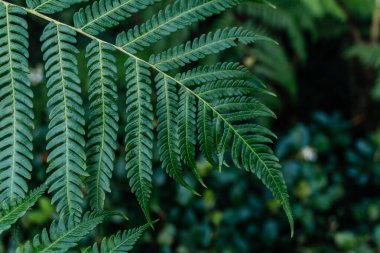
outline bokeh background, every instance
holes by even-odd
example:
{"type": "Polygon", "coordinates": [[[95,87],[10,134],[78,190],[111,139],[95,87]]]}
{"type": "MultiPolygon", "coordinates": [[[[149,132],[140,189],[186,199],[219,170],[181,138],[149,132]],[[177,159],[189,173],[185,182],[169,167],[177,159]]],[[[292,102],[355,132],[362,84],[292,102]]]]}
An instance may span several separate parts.
{"type": "MultiPolygon", "coordinates": [[[[167,40],[157,43],[150,53],[179,44],[204,32],[226,26],[244,26],[275,39],[279,44],[264,42],[247,47],[243,46],[229,50],[220,56],[208,57],[200,62],[206,64],[219,60],[240,62],[248,67],[277,94],[277,98],[264,98],[266,102],[278,115],[278,120],[262,121],[279,136],[273,147],[282,162],[284,176],[287,183],[295,216],[296,227],[295,238],[291,239],[287,221],[280,205],[254,176],[233,168],[224,168],[222,174],[213,168],[200,156],[197,164],[208,189],[202,188],[189,174],[185,177],[202,193],[202,197],[195,196],[168,178],[159,166],[157,154],[154,178],[154,188],[151,207],[153,217],[161,219],[153,231],[148,231],[140,241],[134,252],[139,253],[247,253],[251,252],[350,253],[380,253],[380,45],[379,41],[380,23],[380,0],[268,0],[271,4],[247,1],[239,7],[176,33],[167,40]]],[[[123,228],[143,224],[144,219],[136,200],[127,184],[124,161],[123,130],[121,130],[113,180],[112,193],[107,200],[106,208],[122,210],[131,218],[128,224],[120,220],[113,220],[93,233],[97,239],[123,228]]],[[[35,187],[44,181],[46,165],[45,137],[47,130],[46,92],[41,53],[37,50],[31,50],[31,79],[35,95],[36,125],[35,138],[36,156],[34,160],[35,169],[32,183],[35,187]]],[[[25,216],[14,230],[2,237],[0,252],[6,252],[6,248],[12,249],[19,242],[31,237],[37,233],[56,216],[48,198],[42,198],[36,207],[25,216]]],[[[133,16],[133,20],[103,37],[111,42],[116,33],[148,18],[154,11],[169,2],[165,0],[139,15],[133,16]]],[[[38,48],[40,35],[46,23],[33,18],[35,22],[31,23],[32,47],[38,48]]],[[[122,72],[124,57],[119,57],[119,94],[125,94],[125,84],[122,72]]],[[[73,10],[68,10],[62,15],[55,17],[70,24],[73,10]]],[[[82,60],[87,39],[80,38],[82,60]]],[[[84,90],[89,81],[82,75],[84,90]]],[[[122,113],[121,124],[125,124],[126,115],[122,113]]],[[[120,103],[120,113],[125,111],[125,105],[120,103]]],[[[86,66],[81,65],[81,74],[86,72],[86,66]]]]}

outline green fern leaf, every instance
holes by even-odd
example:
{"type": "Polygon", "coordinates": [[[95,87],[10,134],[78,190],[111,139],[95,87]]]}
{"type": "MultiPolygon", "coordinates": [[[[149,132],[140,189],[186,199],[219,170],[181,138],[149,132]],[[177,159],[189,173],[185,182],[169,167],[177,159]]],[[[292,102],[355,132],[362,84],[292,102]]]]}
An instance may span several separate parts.
{"type": "Polygon", "coordinates": [[[19,218],[23,217],[26,212],[33,206],[45,191],[47,187],[44,185],[39,187],[32,191],[30,193],[26,198],[22,199],[18,199],[14,201],[9,204],[4,202],[3,205],[0,209],[0,234],[7,230],[15,223],[16,223],[19,218]]]}
{"type": "Polygon", "coordinates": [[[200,37],[179,46],[177,46],[159,54],[151,56],[150,63],[163,71],[165,71],[184,66],[189,63],[196,61],[205,57],[208,55],[220,52],[231,47],[236,46],[238,42],[246,45],[260,40],[269,40],[268,38],[255,34],[249,30],[245,30],[242,28],[235,27],[233,28],[226,28],[222,30],[220,29],[214,33],[210,32],[210,33],[201,35],[200,37]]]}
{"type": "Polygon", "coordinates": [[[63,10],[68,8],[75,4],[87,2],[89,0],[63,0],[65,1],[59,0],[28,0],[26,1],[28,8],[33,9],[41,13],[50,14],[63,11],[63,10]]]}
{"type": "Polygon", "coordinates": [[[127,253],[131,251],[136,243],[142,235],[145,230],[150,226],[148,224],[143,226],[126,231],[120,231],[114,235],[109,238],[103,238],[100,251],[96,243],[91,247],[86,249],[84,252],[85,253],[127,253]]]}
{"type": "Polygon", "coordinates": [[[67,27],[58,24],[50,23],[45,29],[41,38],[43,44],[42,48],[44,55],[49,102],[47,107],[51,109],[49,117],[50,118],[49,131],[46,137],[48,142],[47,148],[50,152],[48,159],[49,165],[47,171],[50,174],[46,182],[50,186],[49,193],[53,193],[52,203],[56,205],[57,210],[61,216],[66,216],[73,215],[77,222],[81,218],[83,194],[81,190],[84,185],[80,177],[88,175],[84,172],[86,155],[84,149],[84,110],[82,106],[82,100],[80,96],[81,90],[79,85],[80,81],[78,76],[77,63],[75,56],[78,51],[73,44],[76,43],[75,32],[67,27]]]}
{"type": "Polygon", "coordinates": [[[261,87],[258,83],[253,80],[246,81],[244,80],[218,80],[218,81],[205,84],[201,86],[196,89],[199,95],[206,99],[226,98],[229,97],[244,96],[249,95],[254,96],[262,93],[266,93],[270,95],[272,94],[261,87]]]}
{"type": "Polygon", "coordinates": [[[32,165],[31,160],[33,157],[32,151],[33,147],[32,142],[33,137],[32,130],[34,127],[33,120],[34,116],[32,99],[33,95],[28,77],[28,41],[27,22],[21,17],[27,13],[21,8],[4,3],[0,3],[0,50],[1,54],[0,61],[0,110],[1,108],[0,120],[0,202],[7,201],[13,201],[16,199],[25,197],[28,189],[26,180],[31,178],[32,165]]]}
{"type": "Polygon", "coordinates": [[[88,61],[88,65],[90,80],[89,97],[90,103],[88,139],[87,146],[88,168],[89,177],[87,178],[88,190],[88,196],[90,201],[90,205],[93,210],[104,210],[105,193],[110,191],[110,180],[113,170],[113,162],[115,158],[115,151],[117,143],[118,121],[119,118],[117,110],[118,110],[116,102],[117,96],[116,77],[117,70],[115,65],[116,61],[115,57],[111,54],[115,49],[107,44],[94,41],[87,46],[86,55],[88,61]]]}
{"type": "Polygon", "coordinates": [[[214,149],[215,145],[214,140],[213,131],[211,131],[212,127],[212,116],[213,118],[212,112],[207,105],[208,104],[201,102],[203,101],[198,101],[198,117],[197,115],[198,123],[198,138],[200,145],[200,150],[207,160],[213,167],[217,167],[217,163],[215,159],[216,154],[214,149]]]}
{"type": "Polygon", "coordinates": [[[153,108],[151,102],[151,96],[152,90],[150,87],[151,82],[150,77],[150,72],[147,65],[132,58],[129,58],[126,63],[127,98],[126,102],[127,106],[127,118],[126,135],[125,139],[126,143],[126,167],[130,185],[133,193],[137,195],[138,200],[149,223],[151,223],[149,212],[149,200],[151,195],[152,181],[152,159],[153,155],[152,153],[154,136],[153,131],[153,108]]]}
{"type": "Polygon", "coordinates": [[[77,222],[75,217],[70,216],[66,219],[61,219],[58,221],[53,221],[50,226],[49,230],[45,228],[40,235],[35,236],[32,243],[28,242],[24,245],[20,246],[16,251],[18,253],[32,253],[36,252],[43,253],[52,253],[65,252],[77,246],[78,242],[85,238],[97,225],[103,222],[105,218],[118,214],[115,212],[95,212],[91,213],[87,212],[83,216],[79,223],[77,222]]]}
{"type": "Polygon", "coordinates": [[[178,128],[179,140],[180,152],[183,160],[186,164],[192,171],[193,174],[202,185],[206,187],[199,173],[198,174],[195,158],[196,134],[196,100],[183,86],[180,90],[180,102],[177,123],[178,121],[178,128]]]}
{"type": "Polygon", "coordinates": [[[213,82],[218,80],[222,80],[229,79],[227,80],[237,79],[241,79],[249,76],[249,71],[246,67],[241,65],[238,63],[228,62],[223,63],[218,63],[213,65],[201,66],[188,71],[183,73],[177,74],[176,79],[188,87],[193,87],[193,86],[208,82],[213,82]]]}
{"type": "Polygon", "coordinates": [[[156,42],[174,32],[190,25],[195,22],[206,19],[206,18],[219,13],[240,3],[243,0],[196,0],[192,1],[184,0],[177,0],[172,5],[168,5],[165,10],[160,12],[145,23],[140,26],[136,26],[127,32],[123,32],[117,36],[116,44],[131,53],[135,53],[156,42]]]}
{"type": "Polygon", "coordinates": [[[157,88],[157,106],[158,128],[158,147],[162,166],[170,176],[183,186],[194,193],[197,194],[183,179],[181,169],[181,158],[179,145],[178,126],[176,120],[176,116],[179,104],[178,101],[178,96],[176,92],[176,84],[173,80],[162,74],[158,74],[155,80],[157,88]]]}
{"type": "Polygon", "coordinates": [[[76,27],[90,34],[95,35],[105,31],[107,29],[116,26],[129,17],[133,14],[160,0],[99,0],[86,7],[79,10],[74,16],[74,23],[76,27]]]}
{"type": "MultiPolygon", "coordinates": [[[[292,234],[294,230],[294,222],[285,183],[280,169],[281,167],[277,159],[267,144],[271,142],[270,138],[265,137],[269,131],[263,131],[263,128],[253,128],[251,122],[259,117],[274,117],[274,114],[265,106],[251,97],[246,98],[242,97],[236,97],[220,99],[210,99],[206,100],[196,92],[193,94],[200,98],[201,111],[203,117],[207,106],[211,112],[216,122],[211,131],[214,142],[202,141],[204,155],[209,158],[215,167],[215,157],[218,157],[218,163],[220,168],[225,163],[224,158],[224,152],[231,149],[231,155],[235,166],[255,173],[281,203],[289,220],[292,234]],[[217,154],[213,153],[204,148],[215,144],[217,148],[217,154]]],[[[201,137],[206,138],[208,134],[202,133],[201,137]]],[[[211,118],[206,121],[212,121],[211,118]]],[[[206,120],[201,121],[203,124],[206,120]]]]}

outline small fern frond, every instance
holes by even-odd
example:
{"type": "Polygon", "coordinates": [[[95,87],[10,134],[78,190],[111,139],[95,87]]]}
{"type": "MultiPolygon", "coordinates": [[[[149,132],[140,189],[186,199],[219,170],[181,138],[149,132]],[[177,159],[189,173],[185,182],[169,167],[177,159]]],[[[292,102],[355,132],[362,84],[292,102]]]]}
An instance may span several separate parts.
{"type": "Polygon", "coordinates": [[[237,79],[242,79],[250,75],[249,71],[246,67],[239,64],[240,63],[227,62],[222,63],[217,63],[213,65],[209,65],[203,66],[198,67],[183,73],[177,74],[176,79],[180,81],[188,87],[192,87],[203,83],[226,79],[230,80],[237,79]]]}
{"type": "Polygon", "coordinates": [[[94,41],[88,45],[86,52],[86,57],[88,60],[88,67],[90,79],[89,96],[90,105],[89,112],[89,118],[87,150],[88,170],[89,176],[86,181],[89,185],[88,194],[90,205],[93,210],[104,210],[105,193],[110,191],[110,180],[114,167],[113,162],[115,158],[115,151],[117,144],[118,121],[119,119],[116,101],[117,97],[116,76],[117,76],[116,59],[111,53],[115,51],[113,47],[103,43],[94,41]]]}
{"type": "Polygon", "coordinates": [[[140,26],[136,26],[132,29],[126,32],[123,32],[117,36],[116,44],[125,50],[131,53],[135,53],[143,50],[143,49],[176,31],[184,28],[196,22],[219,13],[240,3],[243,0],[196,0],[192,1],[184,0],[177,0],[172,5],[168,5],[165,10],[160,12],[145,23],[140,26]]]}
{"type": "Polygon", "coordinates": [[[195,153],[196,139],[196,100],[185,88],[181,87],[179,92],[180,102],[177,122],[178,125],[179,143],[182,159],[188,167],[192,170],[193,174],[202,185],[206,187],[200,175],[197,170],[195,153]]]}
{"type": "Polygon", "coordinates": [[[75,4],[86,2],[89,0],[63,0],[65,1],[59,0],[28,0],[26,1],[28,8],[29,8],[44,14],[52,14],[63,11],[63,10],[68,8],[75,4]]]}
{"type": "Polygon", "coordinates": [[[158,128],[158,143],[157,143],[159,151],[160,159],[162,163],[162,167],[166,170],[168,174],[184,187],[196,194],[198,194],[184,180],[182,176],[181,165],[181,156],[180,152],[177,119],[176,115],[178,111],[179,104],[176,89],[176,83],[165,75],[159,73],[155,80],[157,88],[157,106],[158,128]]]}
{"type": "Polygon", "coordinates": [[[252,127],[252,122],[259,117],[276,117],[267,107],[257,100],[251,97],[212,98],[205,98],[196,91],[193,94],[200,99],[200,124],[201,130],[200,135],[201,149],[204,154],[215,167],[217,157],[218,163],[220,168],[226,163],[224,160],[224,154],[226,150],[231,150],[231,154],[232,160],[235,166],[255,173],[281,203],[289,220],[292,234],[294,230],[294,223],[290,206],[289,198],[278,160],[267,144],[272,140],[265,135],[274,136],[269,131],[264,128],[252,127]],[[210,130],[205,124],[210,121],[215,122],[210,130]],[[215,152],[215,148],[210,147],[217,147],[215,152]],[[208,111],[211,111],[209,115],[208,111]]]}
{"type": "Polygon", "coordinates": [[[65,252],[77,246],[78,242],[84,238],[99,224],[103,222],[106,218],[118,214],[115,212],[92,212],[94,213],[86,212],[78,223],[76,217],[71,216],[66,219],[62,218],[57,221],[53,221],[49,229],[43,229],[42,234],[34,236],[33,242],[28,242],[16,249],[16,253],[33,253],[37,252],[42,253],[48,253],[65,252]]]}
{"type": "Polygon", "coordinates": [[[152,90],[150,86],[151,83],[149,66],[133,58],[129,58],[126,63],[127,98],[126,102],[127,108],[127,118],[126,135],[125,139],[126,143],[126,166],[127,174],[132,192],[136,195],[140,205],[149,223],[151,223],[149,212],[149,200],[151,195],[152,181],[152,161],[153,155],[152,153],[154,137],[153,130],[153,120],[154,116],[151,101],[151,96],[152,90]]]}
{"type": "Polygon", "coordinates": [[[209,100],[210,99],[225,98],[243,96],[248,96],[246,95],[254,96],[260,93],[266,93],[266,90],[264,90],[251,80],[250,81],[240,80],[220,80],[215,82],[211,82],[203,85],[196,89],[198,94],[205,99],[209,100]]]}
{"type": "Polygon", "coordinates": [[[214,139],[212,128],[212,112],[207,105],[208,104],[201,102],[203,101],[198,101],[198,117],[197,115],[198,123],[198,138],[200,145],[200,150],[207,160],[213,167],[217,167],[217,163],[215,159],[215,153],[214,146],[215,148],[214,139]]]}
{"type": "Polygon", "coordinates": [[[87,248],[83,253],[127,253],[131,251],[136,243],[142,235],[145,230],[149,227],[149,224],[143,226],[129,230],[125,231],[120,231],[114,235],[113,235],[108,238],[104,238],[102,241],[100,251],[96,243],[91,247],[87,248]]]}
{"type": "Polygon", "coordinates": [[[37,188],[30,192],[28,196],[23,199],[18,199],[8,204],[3,202],[0,208],[0,234],[7,230],[15,223],[16,223],[19,218],[23,217],[26,212],[32,207],[43,194],[47,187],[44,185],[37,188]]]}
{"type": "Polygon", "coordinates": [[[53,23],[50,23],[45,29],[41,38],[43,43],[42,47],[47,79],[48,97],[48,107],[50,111],[49,119],[50,117],[49,130],[46,138],[48,142],[47,148],[50,152],[48,159],[49,165],[47,171],[50,174],[46,182],[50,186],[49,193],[53,193],[52,203],[56,205],[57,210],[61,216],[69,216],[73,215],[76,221],[80,219],[82,211],[81,205],[83,198],[82,189],[84,185],[82,181],[81,177],[87,175],[85,171],[85,163],[86,157],[84,149],[85,142],[84,137],[84,110],[82,106],[81,89],[79,83],[76,54],[78,53],[78,49],[74,45],[76,42],[75,31],[65,26],[53,23]]]}
{"type": "Polygon", "coordinates": [[[86,7],[79,10],[74,16],[74,22],[75,26],[83,31],[93,35],[96,35],[104,31],[109,28],[116,26],[129,17],[133,14],[160,0],[99,0],[94,2],[86,7]]]}
{"type": "Polygon", "coordinates": [[[33,157],[32,151],[33,147],[32,142],[33,137],[32,132],[34,126],[33,121],[34,117],[33,108],[33,94],[28,76],[29,69],[28,64],[28,40],[27,23],[22,16],[27,13],[21,8],[1,2],[0,5],[0,110],[1,108],[0,120],[0,202],[9,201],[25,197],[28,189],[26,180],[31,178],[32,165],[31,161],[33,157]]]}
{"type": "Polygon", "coordinates": [[[218,29],[215,33],[211,32],[210,33],[201,35],[200,37],[179,46],[177,46],[159,54],[151,56],[150,63],[163,71],[165,71],[184,66],[189,63],[202,59],[208,55],[217,53],[237,45],[238,42],[246,45],[261,40],[269,40],[268,38],[256,34],[249,30],[246,30],[242,28],[235,27],[233,28],[218,29]]]}

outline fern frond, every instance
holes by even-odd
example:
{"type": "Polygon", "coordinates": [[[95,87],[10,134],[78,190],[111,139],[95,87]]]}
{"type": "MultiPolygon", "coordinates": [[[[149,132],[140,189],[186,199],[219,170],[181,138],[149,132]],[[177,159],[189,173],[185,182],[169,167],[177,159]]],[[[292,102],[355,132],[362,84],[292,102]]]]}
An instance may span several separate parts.
{"type": "MultiPolygon", "coordinates": [[[[271,132],[263,130],[263,128],[252,128],[252,121],[259,117],[274,117],[274,114],[265,106],[251,97],[247,98],[241,97],[229,98],[213,100],[214,99],[206,100],[196,92],[192,93],[200,99],[201,124],[205,124],[206,120],[202,119],[210,110],[212,114],[207,121],[215,120],[215,124],[210,133],[206,134],[207,126],[203,127],[203,134],[201,131],[201,138],[207,138],[208,135],[212,136],[213,142],[208,139],[201,142],[201,149],[206,157],[215,165],[215,158],[218,157],[219,168],[225,163],[224,158],[224,152],[231,149],[231,155],[235,166],[255,173],[262,182],[271,190],[273,194],[282,204],[290,224],[292,233],[294,230],[294,222],[285,183],[280,169],[281,167],[276,157],[267,145],[271,140],[264,136],[271,132]],[[211,145],[217,148],[217,154],[211,151],[211,145]]],[[[273,135],[269,134],[270,138],[273,135]]]]}
{"type": "Polygon", "coordinates": [[[126,143],[126,166],[127,174],[132,192],[136,195],[140,205],[149,223],[151,223],[149,212],[149,201],[151,194],[153,169],[152,171],[152,152],[154,136],[153,131],[153,108],[151,102],[151,92],[152,94],[149,66],[130,57],[126,63],[127,98],[126,102],[127,108],[127,118],[126,135],[125,139],[126,143]]]}
{"type": "Polygon", "coordinates": [[[0,234],[6,230],[7,230],[20,218],[33,206],[42,195],[45,191],[47,187],[44,185],[32,190],[27,197],[23,199],[18,199],[8,204],[3,202],[0,208],[0,234]]]}
{"type": "Polygon", "coordinates": [[[215,159],[216,154],[214,148],[215,146],[213,133],[212,129],[213,117],[212,111],[207,105],[207,104],[201,101],[198,101],[198,117],[197,115],[198,123],[198,138],[200,145],[200,149],[202,153],[207,160],[213,167],[217,167],[217,163],[215,159]]]}
{"type": "Polygon", "coordinates": [[[231,80],[232,79],[241,79],[249,76],[249,71],[246,67],[239,64],[240,63],[227,62],[222,63],[218,63],[213,65],[201,66],[188,71],[183,73],[177,74],[176,79],[180,81],[188,87],[192,87],[203,83],[210,82],[227,79],[231,80]]]}
{"type": "Polygon", "coordinates": [[[196,100],[186,89],[182,87],[179,93],[180,100],[178,116],[177,122],[178,126],[179,143],[180,151],[183,160],[188,167],[192,170],[193,174],[202,185],[206,187],[199,173],[198,173],[195,159],[196,133],[196,100]]]}
{"type": "Polygon", "coordinates": [[[76,27],[90,34],[95,35],[105,31],[107,29],[116,26],[129,17],[134,13],[135,13],[161,0],[99,0],[84,8],[81,8],[74,16],[74,23],[76,27]]]}
{"type": "Polygon", "coordinates": [[[61,216],[68,216],[73,215],[77,222],[81,216],[83,195],[81,190],[84,186],[81,177],[87,175],[85,171],[85,161],[86,157],[84,149],[85,142],[84,137],[84,110],[82,106],[81,90],[79,85],[80,81],[78,76],[77,61],[75,54],[79,52],[74,45],[76,42],[75,31],[65,26],[53,23],[50,23],[45,29],[41,38],[43,43],[42,47],[47,79],[48,97],[48,107],[50,110],[50,120],[48,133],[46,137],[48,142],[47,148],[50,152],[48,158],[49,165],[47,171],[50,174],[46,182],[50,186],[49,193],[53,193],[52,203],[56,205],[57,210],[61,216]]]}
{"type": "Polygon", "coordinates": [[[100,251],[96,243],[91,247],[86,249],[83,253],[127,253],[131,251],[136,243],[142,235],[145,230],[150,226],[148,224],[143,226],[126,231],[120,231],[114,235],[109,238],[104,238],[102,241],[100,251]]]}
{"type": "Polygon", "coordinates": [[[63,10],[68,8],[75,4],[86,2],[89,0],[63,0],[65,1],[59,0],[28,0],[26,1],[28,8],[33,9],[38,12],[47,14],[51,14],[63,11],[63,10]]]}
{"type": "Polygon", "coordinates": [[[88,66],[90,79],[89,96],[90,103],[89,114],[89,126],[87,147],[88,167],[89,176],[86,181],[89,187],[88,194],[90,205],[93,210],[103,210],[106,192],[110,192],[110,180],[114,167],[113,163],[115,156],[115,151],[117,144],[118,121],[119,119],[116,101],[117,97],[116,76],[117,76],[116,61],[115,57],[111,54],[115,49],[107,44],[94,41],[87,46],[86,55],[88,62],[88,66]]]}
{"type": "Polygon", "coordinates": [[[269,40],[268,38],[256,34],[249,30],[246,30],[240,27],[220,29],[215,32],[216,33],[210,32],[211,33],[201,35],[200,37],[179,46],[177,46],[159,54],[151,56],[150,63],[163,71],[165,71],[184,66],[189,63],[202,59],[208,55],[217,53],[234,46],[239,42],[246,45],[261,40],[269,40]]]}
{"type": "Polygon", "coordinates": [[[49,229],[43,229],[42,234],[34,236],[33,242],[28,242],[16,249],[16,253],[33,253],[37,252],[42,253],[52,253],[65,252],[77,246],[78,242],[84,238],[99,224],[103,222],[106,218],[118,214],[114,212],[95,212],[91,213],[87,212],[83,216],[78,223],[75,217],[70,216],[66,219],[61,218],[57,221],[53,221],[49,229]]]}
{"type": "Polygon", "coordinates": [[[243,0],[196,0],[192,1],[184,0],[177,0],[172,5],[168,5],[165,10],[160,12],[145,23],[140,26],[136,26],[128,31],[120,33],[117,37],[116,44],[125,50],[131,53],[135,53],[154,43],[176,31],[186,27],[196,22],[219,13],[240,3],[243,0]]]}
{"type": "Polygon", "coordinates": [[[27,23],[22,16],[27,13],[21,8],[1,2],[0,5],[0,110],[1,108],[0,120],[0,202],[7,201],[13,201],[16,199],[25,197],[28,190],[27,181],[31,177],[32,165],[31,161],[33,157],[32,151],[33,147],[32,142],[33,137],[32,130],[34,127],[33,121],[34,117],[32,100],[33,96],[28,76],[29,69],[28,64],[28,40],[27,23]]]}
{"type": "Polygon", "coordinates": [[[178,96],[176,90],[176,83],[165,75],[159,73],[155,80],[157,88],[157,106],[158,128],[158,143],[157,143],[159,151],[160,159],[162,163],[162,167],[166,170],[168,174],[184,187],[196,194],[197,194],[184,180],[182,176],[181,165],[181,157],[179,145],[178,126],[176,120],[176,115],[179,107],[178,96]]]}

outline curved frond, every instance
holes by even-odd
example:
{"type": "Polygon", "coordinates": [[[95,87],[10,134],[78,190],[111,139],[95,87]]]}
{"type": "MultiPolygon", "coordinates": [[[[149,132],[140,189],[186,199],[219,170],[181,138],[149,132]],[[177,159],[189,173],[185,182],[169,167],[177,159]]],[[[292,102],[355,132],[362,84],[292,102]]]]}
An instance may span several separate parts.
{"type": "Polygon", "coordinates": [[[90,205],[93,210],[103,210],[106,192],[110,192],[110,180],[114,167],[115,151],[117,144],[118,120],[119,119],[116,101],[117,97],[116,76],[117,76],[116,61],[115,57],[111,54],[115,49],[106,44],[95,41],[87,46],[86,55],[88,62],[88,66],[90,79],[89,96],[90,101],[87,152],[88,170],[89,176],[86,181],[88,184],[88,194],[90,205]]]}
{"type": "Polygon", "coordinates": [[[172,5],[168,5],[165,9],[140,26],[136,26],[132,29],[126,32],[123,32],[117,36],[116,44],[131,53],[135,53],[154,43],[176,31],[184,28],[196,22],[219,13],[240,3],[243,0],[196,0],[192,1],[184,0],[177,0],[172,5]]]}
{"type": "Polygon", "coordinates": [[[41,38],[43,45],[42,47],[47,79],[48,97],[49,97],[48,106],[50,110],[50,116],[49,131],[46,137],[48,142],[47,148],[50,152],[48,158],[49,165],[47,171],[49,175],[46,183],[50,186],[49,193],[53,193],[52,203],[56,205],[57,210],[61,216],[68,216],[73,215],[79,221],[82,211],[82,202],[83,198],[82,189],[84,185],[82,181],[81,177],[87,175],[85,171],[85,163],[86,157],[84,149],[85,144],[84,135],[84,110],[82,106],[81,89],[79,85],[80,81],[78,76],[77,61],[75,54],[79,53],[74,44],[76,43],[75,32],[67,27],[58,24],[50,23],[45,29],[41,38]]]}
{"type": "Polygon", "coordinates": [[[28,242],[16,249],[16,253],[33,253],[37,252],[42,253],[50,253],[65,252],[77,246],[78,242],[85,238],[97,225],[103,222],[106,218],[116,214],[115,212],[94,212],[92,213],[86,212],[80,220],[80,222],[76,222],[76,218],[71,216],[66,219],[62,218],[57,221],[53,221],[49,229],[43,229],[42,233],[34,237],[33,242],[28,242]]]}
{"type": "Polygon", "coordinates": [[[32,142],[33,137],[32,132],[34,125],[33,121],[34,117],[33,106],[33,93],[31,89],[28,74],[29,70],[27,57],[29,57],[28,48],[29,45],[28,40],[27,23],[23,17],[26,13],[22,8],[0,2],[0,107],[1,111],[0,118],[0,202],[9,201],[25,197],[28,190],[27,181],[31,177],[32,165],[31,161],[33,157],[32,151],[33,147],[32,142]]]}
{"type": "Polygon", "coordinates": [[[127,253],[131,251],[136,243],[142,235],[145,230],[149,227],[149,225],[145,225],[140,227],[125,231],[120,231],[113,235],[108,238],[104,238],[102,241],[100,251],[96,243],[91,247],[87,248],[83,253],[127,253]]]}
{"type": "Polygon", "coordinates": [[[51,14],[63,11],[63,10],[68,8],[75,4],[86,2],[89,0],[63,0],[65,1],[59,0],[28,0],[26,1],[28,8],[29,8],[33,9],[41,13],[50,14],[51,14]]]}
{"type": "Polygon", "coordinates": [[[129,17],[133,14],[160,0],[98,0],[84,8],[81,8],[74,16],[74,23],[76,27],[90,34],[95,35],[105,31],[107,29],[116,26],[129,17]]]}
{"type": "Polygon", "coordinates": [[[210,33],[201,35],[200,37],[179,46],[177,46],[159,54],[151,56],[150,63],[163,71],[165,71],[184,66],[189,63],[196,61],[205,57],[208,55],[217,53],[234,46],[239,42],[243,44],[247,44],[262,40],[268,40],[268,38],[256,34],[249,30],[237,27],[232,28],[218,29],[215,33],[211,32],[210,33]]]}
{"type": "Polygon", "coordinates": [[[127,174],[132,191],[136,195],[140,205],[148,221],[151,222],[149,212],[149,200],[151,195],[152,181],[152,160],[153,156],[152,152],[154,136],[153,131],[153,109],[151,101],[151,96],[152,90],[150,86],[151,83],[149,66],[130,57],[126,63],[127,98],[126,102],[127,108],[127,121],[125,143],[126,141],[126,166],[127,174]]]}
{"type": "Polygon", "coordinates": [[[33,206],[42,195],[45,191],[47,187],[44,185],[37,188],[30,192],[26,198],[22,199],[18,199],[8,204],[3,202],[0,208],[0,234],[7,230],[20,218],[33,206]]]}
{"type": "Polygon", "coordinates": [[[215,167],[216,163],[214,159],[218,158],[219,168],[225,164],[224,158],[224,154],[227,150],[231,151],[232,160],[235,166],[255,173],[281,203],[289,220],[292,234],[294,230],[294,223],[288,195],[285,183],[280,169],[281,167],[278,160],[268,145],[272,140],[266,136],[273,137],[270,131],[262,127],[253,127],[252,122],[259,117],[274,117],[274,115],[264,104],[251,97],[236,97],[220,99],[204,98],[196,92],[192,94],[199,99],[200,108],[201,126],[201,149],[204,154],[215,167]],[[215,122],[210,130],[202,125],[211,122],[215,122]],[[211,148],[213,144],[216,149],[216,155],[211,148]],[[204,139],[212,135],[213,141],[209,139],[204,139]],[[208,115],[209,119],[203,119],[208,115]],[[210,114],[206,113],[210,110],[210,114]]]}
{"type": "Polygon", "coordinates": [[[155,80],[157,88],[157,106],[158,128],[158,143],[157,143],[159,151],[160,159],[162,163],[162,167],[166,170],[168,174],[184,187],[196,194],[197,194],[184,180],[182,176],[181,165],[181,157],[179,144],[178,127],[176,120],[176,115],[179,107],[178,96],[176,90],[176,83],[165,75],[159,73],[155,80]]]}
{"type": "Polygon", "coordinates": [[[234,79],[241,79],[249,76],[249,70],[244,66],[238,63],[228,62],[218,63],[211,65],[201,66],[193,69],[186,72],[177,74],[176,79],[188,87],[192,87],[203,83],[210,82],[227,79],[229,80],[234,79]]]}

